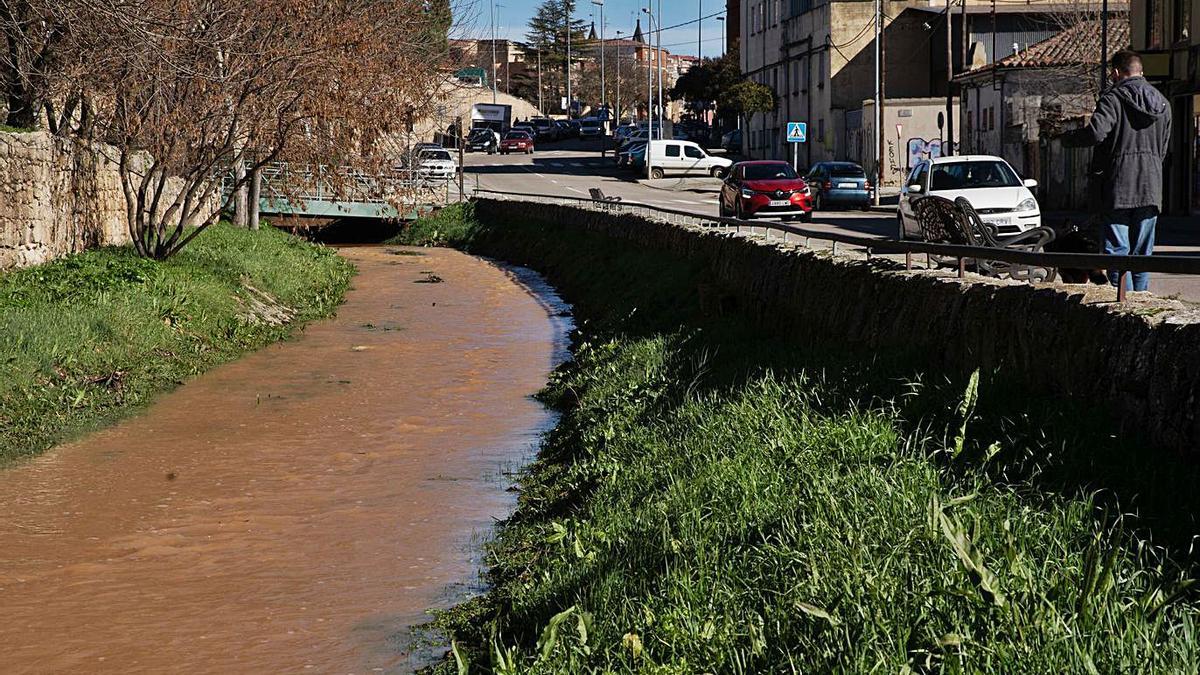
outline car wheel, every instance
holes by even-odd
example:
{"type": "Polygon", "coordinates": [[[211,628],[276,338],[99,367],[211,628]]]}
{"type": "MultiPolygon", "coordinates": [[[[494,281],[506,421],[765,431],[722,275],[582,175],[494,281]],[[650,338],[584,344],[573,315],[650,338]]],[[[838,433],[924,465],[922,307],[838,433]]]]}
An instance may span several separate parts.
{"type": "Polygon", "coordinates": [[[715,167],[710,171],[710,175],[714,178],[723,179],[725,175],[725,170],[721,167],[715,167]]]}
{"type": "Polygon", "coordinates": [[[662,179],[665,175],[664,171],[660,168],[653,168],[651,171],[651,177],[654,179],[662,179]]]}
{"type": "Polygon", "coordinates": [[[800,218],[803,222],[811,222],[813,215],[813,211],[808,211],[803,214],[800,218]]]}
{"type": "Polygon", "coordinates": [[[897,216],[897,239],[901,241],[905,240],[906,238],[903,216],[898,211],[897,216]]]}
{"type": "Polygon", "coordinates": [[[822,196],[819,191],[816,196],[815,195],[813,210],[821,211],[825,209],[822,196]]]}
{"type": "Polygon", "coordinates": [[[719,217],[724,218],[729,217],[729,212],[727,208],[723,199],[719,198],[719,217]]]}
{"type": "Polygon", "coordinates": [[[746,218],[742,204],[741,199],[737,199],[735,203],[735,218],[739,220],[745,220],[746,218]]]}

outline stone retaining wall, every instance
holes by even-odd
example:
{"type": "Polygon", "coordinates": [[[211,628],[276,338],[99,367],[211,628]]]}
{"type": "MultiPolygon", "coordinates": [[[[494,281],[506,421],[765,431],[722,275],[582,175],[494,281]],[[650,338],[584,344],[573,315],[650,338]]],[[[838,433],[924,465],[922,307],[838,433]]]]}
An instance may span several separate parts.
{"type": "MultiPolygon", "coordinates": [[[[58,257],[98,246],[129,243],[125,203],[116,164],[98,151],[43,132],[31,133],[0,133],[0,270],[43,263],[58,257]]],[[[173,199],[180,187],[179,181],[169,181],[164,199],[173,199]]]]}
{"type": "MultiPolygon", "coordinates": [[[[1113,412],[1122,427],[1144,433],[1155,444],[1189,453],[1200,440],[1196,395],[1200,385],[1200,320],[1195,309],[1174,301],[1151,300],[1120,307],[1110,300],[1110,288],[1090,295],[1076,286],[1036,286],[974,277],[964,282],[945,272],[911,272],[886,268],[887,264],[774,245],[724,233],[574,207],[477,199],[475,215],[484,223],[531,222],[550,228],[579,228],[627,242],[632,246],[702,262],[711,274],[710,282],[765,329],[783,332],[801,342],[832,342],[869,352],[916,354],[934,366],[957,372],[1002,369],[1042,393],[1087,399],[1113,412]]],[[[537,268],[537,252],[499,233],[479,243],[483,252],[537,268]]]]}

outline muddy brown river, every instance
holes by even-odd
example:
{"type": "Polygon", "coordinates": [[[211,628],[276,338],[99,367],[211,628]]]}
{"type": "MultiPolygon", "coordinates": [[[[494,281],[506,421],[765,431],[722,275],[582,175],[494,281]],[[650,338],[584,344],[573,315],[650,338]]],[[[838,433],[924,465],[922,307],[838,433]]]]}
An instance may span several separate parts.
{"type": "Polygon", "coordinates": [[[204,375],[163,397],[141,415],[0,473],[0,672],[370,673],[411,671],[417,664],[408,630],[428,619],[427,609],[448,606],[476,589],[480,541],[514,503],[503,475],[528,459],[553,416],[531,398],[564,355],[568,321],[556,296],[532,275],[449,250],[366,247],[343,250],[361,271],[336,319],[312,325],[294,341],[275,345],[204,375]]]}

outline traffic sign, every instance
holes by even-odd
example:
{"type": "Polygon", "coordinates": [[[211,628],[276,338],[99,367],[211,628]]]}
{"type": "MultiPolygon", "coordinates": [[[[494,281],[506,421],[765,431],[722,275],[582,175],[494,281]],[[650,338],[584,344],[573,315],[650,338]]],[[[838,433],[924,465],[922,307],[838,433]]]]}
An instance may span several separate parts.
{"type": "Polygon", "coordinates": [[[802,143],[806,142],[807,132],[807,124],[804,122],[787,122],[787,141],[793,143],[802,143]]]}

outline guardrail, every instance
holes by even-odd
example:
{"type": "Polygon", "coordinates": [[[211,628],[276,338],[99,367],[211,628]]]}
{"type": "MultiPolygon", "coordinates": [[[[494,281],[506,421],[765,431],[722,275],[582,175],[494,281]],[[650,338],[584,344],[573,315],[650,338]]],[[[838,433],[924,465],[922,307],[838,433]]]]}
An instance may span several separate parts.
{"type": "Polygon", "coordinates": [[[1200,275],[1200,256],[1115,256],[1104,254],[1044,252],[1038,253],[1023,251],[904,240],[882,239],[810,229],[778,222],[741,220],[722,216],[711,216],[636,202],[598,200],[589,198],[477,189],[474,194],[489,194],[588,204],[602,210],[640,211],[667,215],[669,223],[685,219],[691,225],[720,227],[740,232],[744,227],[753,231],[761,229],[769,242],[771,230],[782,233],[785,243],[791,235],[805,238],[805,248],[810,240],[830,242],[836,256],[839,244],[864,248],[868,257],[875,253],[905,254],[906,270],[913,267],[912,254],[922,254],[956,259],[958,278],[965,277],[967,260],[979,259],[1050,268],[1113,269],[1119,272],[1122,281],[1117,288],[1117,302],[1126,302],[1125,279],[1130,273],[1139,272],[1192,275],[1200,275]]]}

